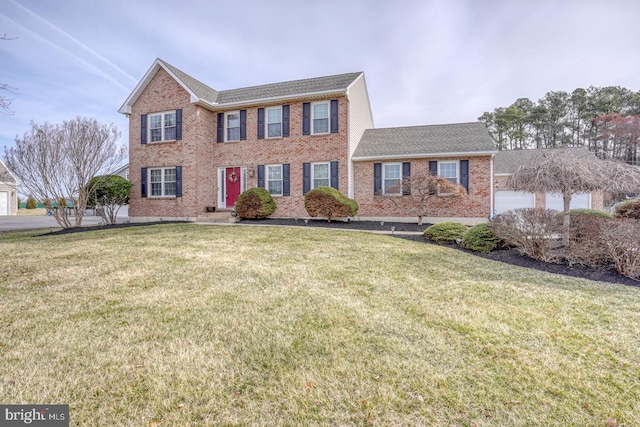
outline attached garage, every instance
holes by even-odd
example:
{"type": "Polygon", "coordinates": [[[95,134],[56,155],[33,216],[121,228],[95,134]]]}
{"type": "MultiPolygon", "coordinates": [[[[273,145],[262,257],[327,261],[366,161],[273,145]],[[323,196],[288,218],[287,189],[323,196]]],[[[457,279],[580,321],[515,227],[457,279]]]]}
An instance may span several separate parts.
{"type": "Polygon", "coordinates": [[[495,197],[495,209],[498,214],[502,213],[506,211],[521,208],[531,208],[535,207],[535,197],[534,193],[510,190],[496,190],[495,197]]]}
{"type": "MultiPolygon", "coordinates": [[[[580,193],[573,195],[570,204],[570,209],[587,208],[591,208],[591,193],[580,193]]],[[[563,199],[561,194],[553,193],[546,193],[546,208],[560,211],[564,211],[564,206],[563,199]]]]}
{"type": "Polygon", "coordinates": [[[4,216],[9,215],[9,209],[10,205],[9,194],[11,194],[7,191],[0,191],[0,216],[4,216]]]}

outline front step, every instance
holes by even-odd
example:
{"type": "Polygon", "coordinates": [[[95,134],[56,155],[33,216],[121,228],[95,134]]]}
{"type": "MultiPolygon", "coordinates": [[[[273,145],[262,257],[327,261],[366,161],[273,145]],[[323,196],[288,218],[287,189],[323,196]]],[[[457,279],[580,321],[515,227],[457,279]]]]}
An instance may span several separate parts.
{"type": "Polygon", "coordinates": [[[232,216],[230,211],[219,211],[217,212],[210,212],[202,213],[197,217],[196,222],[201,223],[233,223],[237,222],[236,217],[232,216]]]}

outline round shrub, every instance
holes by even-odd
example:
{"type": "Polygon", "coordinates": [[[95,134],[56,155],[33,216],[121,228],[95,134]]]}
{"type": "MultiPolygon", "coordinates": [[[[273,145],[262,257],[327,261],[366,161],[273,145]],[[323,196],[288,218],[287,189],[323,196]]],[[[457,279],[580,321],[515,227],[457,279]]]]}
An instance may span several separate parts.
{"type": "Polygon", "coordinates": [[[580,209],[572,209],[570,210],[570,214],[572,217],[577,216],[583,215],[588,216],[592,216],[610,219],[614,217],[610,214],[606,212],[598,210],[592,209],[582,208],[578,208],[580,209]]]}
{"type": "Polygon", "coordinates": [[[239,195],[235,207],[236,215],[241,219],[249,219],[264,218],[272,214],[276,208],[276,204],[271,195],[266,189],[257,187],[248,189],[239,195]]]}
{"type": "Polygon", "coordinates": [[[37,204],[36,200],[32,197],[29,197],[26,202],[25,208],[28,209],[35,209],[37,208],[37,204]]]}
{"type": "Polygon", "coordinates": [[[615,216],[621,218],[625,218],[640,219],[640,199],[633,199],[621,203],[616,206],[615,211],[615,216]]]}
{"type": "Polygon", "coordinates": [[[461,244],[465,248],[483,253],[489,253],[497,247],[499,240],[494,234],[488,223],[480,223],[468,229],[462,237],[461,244]]]}
{"type": "Polygon", "coordinates": [[[356,215],[358,210],[358,205],[356,201],[348,198],[332,187],[319,187],[308,192],[305,196],[304,202],[305,208],[311,217],[326,217],[329,222],[335,217],[352,217],[356,215]]]}
{"type": "Polygon", "coordinates": [[[443,222],[441,223],[435,224],[429,227],[424,231],[424,235],[428,238],[439,243],[457,243],[457,239],[462,239],[463,235],[466,233],[468,228],[463,224],[452,222],[443,222]]]}

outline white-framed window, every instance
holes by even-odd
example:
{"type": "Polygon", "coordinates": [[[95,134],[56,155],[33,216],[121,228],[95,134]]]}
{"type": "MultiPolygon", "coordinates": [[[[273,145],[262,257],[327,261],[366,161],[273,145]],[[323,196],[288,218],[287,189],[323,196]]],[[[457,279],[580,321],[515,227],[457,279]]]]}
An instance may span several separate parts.
{"type": "Polygon", "coordinates": [[[266,117],[266,121],[265,125],[267,138],[275,138],[282,137],[282,106],[276,107],[267,107],[265,110],[266,117]]]}
{"type": "Polygon", "coordinates": [[[324,134],[329,133],[329,126],[330,104],[328,100],[323,102],[316,102],[311,104],[311,134],[324,134]]]}
{"type": "Polygon", "coordinates": [[[176,111],[168,111],[159,113],[149,114],[149,141],[154,142],[172,141],[176,139],[176,111]]]}
{"type": "Polygon", "coordinates": [[[283,175],[282,164],[276,165],[266,165],[266,187],[270,194],[274,196],[279,196],[283,195],[283,175]]]}
{"type": "Polygon", "coordinates": [[[398,195],[402,194],[402,163],[384,163],[382,169],[382,186],[383,194],[392,195],[398,195]]]}
{"type": "Polygon", "coordinates": [[[240,141],[240,111],[226,112],[224,121],[225,127],[225,141],[240,141]]]}
{"type": "Polygon", "coordinates": [[[322,162],[320,163],[312,163],[311,168],[311,189],[313,189],[324,186],[330,186],[330,162],[322,162]]]}
{"type": "Polygon", "coordinates": [[[176,167],[171,167],[169,168],[150,168],[148,172],[149,173],[150,191],[150,197],[159,197],[176,196],[176,167]]]}
{"type": "Polygon", "coordinates": [[[453,183],[459,183],[460,178],[459,173],[459,161],[438,161],[438,176],[445,178],[453,183]]]}

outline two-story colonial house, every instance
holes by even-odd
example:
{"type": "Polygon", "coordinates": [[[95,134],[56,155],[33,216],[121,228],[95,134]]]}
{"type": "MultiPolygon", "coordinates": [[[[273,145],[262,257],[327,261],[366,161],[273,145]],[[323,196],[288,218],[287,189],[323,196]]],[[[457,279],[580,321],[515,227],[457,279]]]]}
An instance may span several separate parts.
{"type": "Polygon", "coordinates": [[[387,184],[417,173],[429,173],[441,175],[464,186],[469,196],[454,203],[444,198],[434,201],[434,215],[443,218],[457,218],[470,223],[485,220],[493,210],[493,160],[495,148],[485,127],[480,123],[375,129],[364,73],[358,72],[228,90],[217,91],[158,58],[118,111],[129,116],[130,178],[133,184],[130,196],[129,216],[133,222],[156,220],[195,220],[208,210],[232,210],[239,194],[249,187],[264,187],[272,194],[278,206],[272,217],[307,217],[303,196],[312,189],[321,186],[331,186],[360,203],[359,219],[392,218],[399,220],[415,220],[415,214],[400,207],[409,200],[404,193],[393,194],[387,184]],[[398,197],[401,203],[389,203],[389,197],[398,197]]]}

